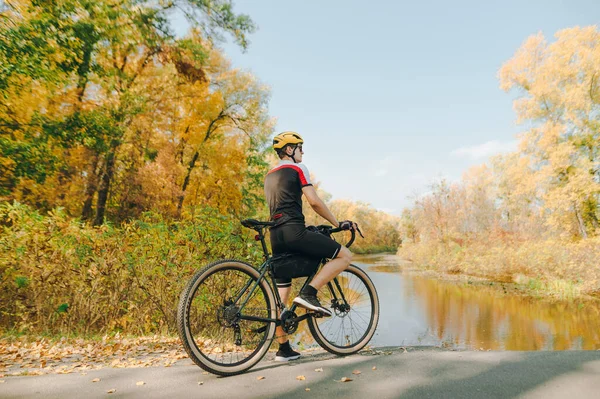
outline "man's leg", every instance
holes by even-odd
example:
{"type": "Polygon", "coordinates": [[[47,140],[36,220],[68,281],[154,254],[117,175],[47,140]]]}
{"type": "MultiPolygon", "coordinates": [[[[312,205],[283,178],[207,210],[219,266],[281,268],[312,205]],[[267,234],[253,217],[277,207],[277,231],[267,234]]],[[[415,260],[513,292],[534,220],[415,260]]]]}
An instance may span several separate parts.
{"type": "Polygon", "coordinates": [[[349,266],[352,259],[352,254],[346,247],[342,246],[338,252],[336,257],[325,265],[323,267],[312,280],[310,284],[306,286],[294,300],[295,303],[302,307],[322,313],[325,316],[332,316],[332,311],[321,305],[317,297],[318,290],[324,285],[330,281],[349,266]]]}
{"type": "MultiPolygon", "coordinates": [[[[289,287],[278,287],[278,291],[283,304],[287,307],[288,302],[290,293],[291,291],[291,286],[289,287]]],[[[288,341],[287,335],[281,326],[276,327],[276,335],[277,341],[279,344],[283,344],[288,341]]]]}
{"type": "Polygon", "coordinates": [[[309,285],[316,289],[317,291],[324,285],[344,270],[350,265],[353,253],[346,247],[342,246],[336,258],[324,265],[322,269],[318,272],[309,285]]]}
{"type": "MultiPolygon", "coordinates": [[[[276,354],[275,361],[286,361],[295,360],[299,358],[301,354],[293,350],[290,345],[289,340],[287,335],[281,326],[276,327],[276,337],[279,344],[279,349],[276,354]]],[[[283,304],[287,307],[289,296],[291,289],[291,282],[290,286],[278,287],[278,291],[283,304]]]]}

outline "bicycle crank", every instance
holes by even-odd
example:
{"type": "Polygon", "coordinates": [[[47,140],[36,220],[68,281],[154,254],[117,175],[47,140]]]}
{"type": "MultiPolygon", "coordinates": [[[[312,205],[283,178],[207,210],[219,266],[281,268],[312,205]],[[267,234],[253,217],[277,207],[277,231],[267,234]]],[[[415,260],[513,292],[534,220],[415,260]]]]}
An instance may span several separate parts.
{"type": "Polygon", "coordinates": [[[299,321],[297,316],[295,312],[285,309],[281,314],[281,324],[283,329],[287,334],[291,334],[295,333],[298,327],[299,321]]]}

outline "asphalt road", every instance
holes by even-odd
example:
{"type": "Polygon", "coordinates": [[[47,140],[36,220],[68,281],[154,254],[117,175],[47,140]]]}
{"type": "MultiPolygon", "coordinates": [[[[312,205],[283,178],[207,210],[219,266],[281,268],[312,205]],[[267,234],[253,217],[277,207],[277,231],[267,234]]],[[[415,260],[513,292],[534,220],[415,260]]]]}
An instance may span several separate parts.
{"type": "Polygon", "coordinates": [[[4,376],[0,385],[0,398],[208,398],[322,398],[500,398],[600,398],[600,351],[518,352],[488,352],[450,351],[428,348],[409,348],[409,352],[389,348],[343,358],[321,353],[308,354],[298,361],[283,364],[267,359],[245,374],[224,378],[205,373],[188,359],[181,360],[170,367],[132,368],[124,369],[106,368],[89,372],[85,375],[76,374],[31,376],[4,376]],[[341,382],[343,377],[352,378],[347,382],[341,382]],[[144,385],[135,385],[142,380],[144,385]]]}

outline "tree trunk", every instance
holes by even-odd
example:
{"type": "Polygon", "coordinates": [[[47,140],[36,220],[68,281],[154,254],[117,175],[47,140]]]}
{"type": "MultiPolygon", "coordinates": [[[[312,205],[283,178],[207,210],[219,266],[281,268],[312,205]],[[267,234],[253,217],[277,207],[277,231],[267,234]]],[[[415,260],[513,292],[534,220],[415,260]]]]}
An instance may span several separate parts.
{"type": "Polygon", "coordinates": [[[181,194],[179,198],[177,209],[177,215],[181,217],[182,206],[187,188],[189,184],[190,178],[196,162],[199,156],[199,152],[197,150],[192,158],[192,159],[188,165],[188,169],[182,186],[181,194]]]}
{"type": "Polygon", "coordinates": [[[93,216],[93,208],[92,210],[93,200],[94,196],[97,190],[97,181],[98,183],[97,169],[99,160],[97,154],[93,160],[90,168],[89,169],[86,187],[85,192],[85,198],[83,206],[81,218],[85,221],[90,221],[93,216]]]}
{"type": "Polygon", "coordinates": [[[580,231],[580,233],[584,239],[588,238],[587,230],[578,207],[577,204],[574,204],[574,209],[576,217],[578,222],[578,226],[580,231]]]}
{"type": "Polygon", "coordinates": [[[93,224],[95,226],[103,225],[110,184],[114,174],[115,154],[117,145],[113,142],[107,155],[104,170],[98,191],[98,195],[96,213],[93,224]]]}
{"type": "MultiPolygon", "coordinates": [[[[187,173],[182,186],[181,194],[179,198],[177,209],[177,214],[179,218],[181,216],[182,206],[185,197],[185,193],[190,181],[191,174],[195,166],[195,164],[199,156],[199,151],[196,151],[192,159],[188,165],[187,173]]],[[[213,120],[211,122],[208,127],[204,138],[202,144],[206,143],[210,139],[212,134],[220,127],[217,122],[229,116],[224,113],[224,110],[221,110],[220,114],[213,120]]],[[[186,128],[186,133],[190,127],[186,128]]],[[[182,158],[183,160],[183,153],[182,158]]]]}

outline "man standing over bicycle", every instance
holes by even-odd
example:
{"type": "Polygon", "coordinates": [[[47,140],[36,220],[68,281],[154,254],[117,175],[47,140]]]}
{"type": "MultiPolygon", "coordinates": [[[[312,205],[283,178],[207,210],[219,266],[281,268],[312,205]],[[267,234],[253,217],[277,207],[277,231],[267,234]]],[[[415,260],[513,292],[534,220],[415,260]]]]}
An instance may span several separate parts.
{"type": "MultiPolygon", "coordinates": [[[[302,194],[306,197],[307,201],[314,211],[333,225],[348,230],[357,229],[357,225],[351,221],[339,222],[318,195],[311,182],[308,170],[302,163],[303,153],[303,139],[298,133],[287,131],[277,135],[273,140],[273,147],[280,159],[279,163],[269,171],[265,179],[264,187],[272,221],[276,223],[270,230],[270,237],[273,255],[289,252],[304,254],[319,259],[330,259],[293,301],[299,306],[320,313],[327,318],[332,315],[330,310],[321,305],[317,297],[318,290],[330,281],[349,266],[353,256],[350,250],[326,236],[306,229],[304,216],[302,210],[302,194]]],[[[292,350],[281,326],[277,328],[276,333],[280,347],[275,360],[283,361],[294,360],[300,357],[299,353],[292,350]]],[[[291,279],[277,279],[277,288],[284,304],[288,302],[291,287],[291,279]]]]}

